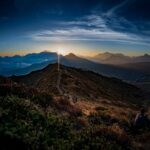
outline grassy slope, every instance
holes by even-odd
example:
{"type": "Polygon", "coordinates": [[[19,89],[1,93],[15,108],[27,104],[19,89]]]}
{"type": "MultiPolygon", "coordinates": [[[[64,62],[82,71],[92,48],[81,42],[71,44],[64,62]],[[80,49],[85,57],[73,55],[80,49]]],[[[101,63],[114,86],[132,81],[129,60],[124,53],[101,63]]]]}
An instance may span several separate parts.
{"type": "Polygon", "coordinates": [[[14,96],[10,94],[10,96],[6,96],[0,97],[0,118],[1,122],[0,127],[0,148],[3,149],[69,149],[85,149],[120,150],[141,149],[148,150],[150,145],[149,144],[148,137],[150,136],[148,128],[145,130],[136,135],[131,132],[130,126],[131,120],[135,117],[135,113],[138,108],[131,107],[124,103],[112,102],[113,101],[104,100],[100,103],[95,102],[95,103],[85,101],[77,102],[74,106],[69,102],[62,102],[62,99],[54,105],[55,102],[51,102],[46,105],[48,109],[45,109],[45,105],[42,103],[37,103],[38,98],[34,99],[21,98],[20,96],[14,96]],[[81,113],[77,113],[75,109],[78,106],[80,109],[81,113]],[[61,115],[64,111],[68,112],[68,115],[61,115]],[[85,112],[85,109],[90,111],[87,115],[85,112]],[[72,111],[68,111],[67,108],[71,108],[72,111]],[[64,108],[60,113],[60,108],[64,108]],[[52,108],[56,111],[51,111],[52,108]],[[143,141],[145,143],[143,146],[143,141]],[[147,144],[147,147],[144,146],[147,144]],[[89,108],[94,107],[91,109],[89,108]]]}
{"type": "MultiPolygon", "coordinates": [[[[113,101],[112,98],[108,99],[104,97],[93,101],[85,99],[79,100],[76,104],[69,101],[58,95],[53,96],[52,92],[46,93],[41,90],[34,88],[23,86],[15,83],[9,84],[11,83],[9,79],[2,78],[0,81],[0,122],[1,120],[0,129],[0,149],[70,149],[82,149],[123,150],[133,149],[134,150],[144,149],[145,150],[149,150],[150,146],[149,143],[150,129],[145,129],[136,134],[132,132],[131,127],[131,123],[135,116],[137,111],[139,108],[135,105],[129,101],[113,101]]],[[[84,72],[70,68],[67,73],[68,76],[73,75],[81,79],[83,72],[86,77],[85,83],[89,78],[92,79],[92,85],[94,78],[97,82],[97,75],[90,72],[84,72]]],[[[105,81],[103,86],[105,86],[106,82],[102,76],[101,78],[105,81]]],[[[124,84],[118,79],[119,84],[124,84]]],[[[40,75],[36,76],[39,80],[40,75]]],[[[55,79],[55,75],[51,76],[55,79]]],[[[113,79],[115,82],[116,84],[116,79],[113,79]]],[[[108,81],[110,80],[106,78],[108,81]]]]}
{"type": "MultiPolygon", "coordinates": [[[[98,149],[124,149],[124,146],[133,147],[128,139],[119,139],[119,135],[109,127],[101,125],[99,126],[93,124],[91,127],[89,117],[82,112],[82,107],[80,112],[75,109],[76,107],[69,102],[64,101],[60,98],[58,102],[53,100],[50,95],[45,95],[34,89],[34,93],[30,91],[32,90],[22,86],[12,84],[12,88],[7,84],[1,84],[0,89],[0,118],[1,122],[0,127],[0,148],[3,149],[87,149],[91,148],[98,149]],[[64,111],[69,114],[64,116],[60,115],[64,111]],[[16,88],[20,89],[18,92],[16,88]],[[53,111],[50,110],[53,109],[53,111]]],[[[80,105],[80,103],[77,104],[80,105]]]]}
{"type": "MultiPolygon", "coordinates": [[[[71,68],[69,67],[61,66],[62,77],[61,84],[61,88],[65,90],[64,91],[65,93],[69,93],[72,95],[77,96],[82,99],[89,99],[93,100],[103,98],[116,100],[127,101],[137,103],[141,103],[141,102],[144,98],[141,91],[137,88],[118,79],[105,77],[89,71],[84,71],[80,69],[71,68]]],[[[58,94],[56,87],[58,73],[56,64],[52,65],[50,65],[42,70],[33,72],[28,75],[17,77],[13,77],[13,80],[22,83],[27,84],[25,85],[30,86],[38,88],[42,91],[58,94]]]]}

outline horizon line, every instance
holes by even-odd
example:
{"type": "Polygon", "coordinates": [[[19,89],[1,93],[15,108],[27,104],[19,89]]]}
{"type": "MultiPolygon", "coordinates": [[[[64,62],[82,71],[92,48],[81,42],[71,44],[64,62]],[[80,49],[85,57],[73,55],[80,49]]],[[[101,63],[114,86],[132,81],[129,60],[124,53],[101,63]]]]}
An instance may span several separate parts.
{"type": "MultiPolygon", "coordinates": [[[[28,52],[24,52],[26,51],[20,52],[0,52],[0,57],[8,57],[21,56],[21,57],[31,54],[37,54],[46,52],[51,53],[58,53],[57,51],[45,50],[36,50],[38,51],[28,52]]],[[[102,52],[97,52],[93,53],[94,55],[92,56],[95,56],[99,54],[109,53],[114,54],[123,54],[125,56],[132,57],[136,57],[140,56],[149,55],[150,57],[150,53],[144,53],[136,55],[135,53],[131,55],[127,55],[126,53],[122,52],[116,52],[104,51],[100,51],[102,52]]],[[[60,55],[65,56],[72,53],[73,54],[75,54],[77,56],[88,57],[92,57],[88,55],[77,54],[73,52],[69,52],[65,54],[60,53],[60,55]]]]}

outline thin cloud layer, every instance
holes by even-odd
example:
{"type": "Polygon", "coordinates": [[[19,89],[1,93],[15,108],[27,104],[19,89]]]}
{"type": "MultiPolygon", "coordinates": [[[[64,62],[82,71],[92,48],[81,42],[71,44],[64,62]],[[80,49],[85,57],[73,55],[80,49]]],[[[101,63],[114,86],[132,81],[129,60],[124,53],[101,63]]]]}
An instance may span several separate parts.
{"type": "Polygon", "coordinates": [[[59,0],[55,1],[45,0],[26,0],[22,3],[18,0],[1,0],[0,4],[0,51],[10,51],[14,49],[18,50],[19,49],[44,49],[48,48],[52,45],[56,45],[62,40],[64,45],[72,43],[73,48],[75,44],[81,46],[81,49],[93,49],[100,50],[101,48],[113,50],[118,49],[119,52],[123,49],[129,52],[134,49],[138,53],[144,50],[145,52],[150,51],[150,10],[149,8],[150,4],[150,0],[81,0],[59,0]]]}
{"type": "MultiPolygon", "coordinates": [[[[103,40],[110,41],[130,42],[131,43],[144,44],[149,45],[149,39],[145,39],[141,38],[140,34],[136,34],[133,32],[116,31],[109,27],[107,18],[105,21],[102,16],[94,15],[96,14],[92,14],[87,16],[86,16],[76,20],[65,22],[56,22],[56,26],[58,26],[58,29],[57,27],[51,30],[51,29],[48,30],[38,31],[30,35],[30,37],[32,40],[43,41],[55,41],[64,40],[62,41],[69,40],[74,40],[103,41],[103,40]]],[[[121,25],[121,23],[127,24],[130,28],[130,30],[137,30],[135,25],[123,18],[119,18],[117,21],[113,19],[114,20],[111,20],[113,25],[115,25],[117,29],[118,28],[123,30],[123,28],[121,25]]]]}

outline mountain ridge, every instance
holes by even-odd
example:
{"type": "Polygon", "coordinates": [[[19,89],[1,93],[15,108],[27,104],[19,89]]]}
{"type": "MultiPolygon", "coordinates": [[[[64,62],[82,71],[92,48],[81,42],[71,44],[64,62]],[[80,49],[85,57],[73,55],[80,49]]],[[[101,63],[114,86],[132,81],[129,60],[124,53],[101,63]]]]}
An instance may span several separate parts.
{"type": "Polygon", "coordinates": [[[150,55],[146,54],[139,56],[127,56],[121,53],[115,53],[107,52],[103,52],[105,53],[100,53],[94,56],[95,57],[90,57],[89,59],[100,63],[109,64],[117,64],[115,65],[120,64],[130,63],[141,62],[150,62],[150,55]]]}
{"type": "MultiPolygon", "coordinates": [[[[95,73],[90,71],[84,71],[84,70],[71,67],[63,66],[65,65],[60,65],[61,76],[62,80],[60,82],[60,87],[64,93],[66,93],[73,96],[73,97],[78,95],[81,99],[91,99],[108,98],[116,100],[123,100],[127,99],[131,101],[136,101],[142,99],[138,91],[140,91],[139,89],[129,84],[125,83],[118,79],[114,78],[109,78],[95,73]]],[[[36,71],[29,73],[31,74],[16,77],[14,76],[12,77],[13,81],[24,84],[28,86],[39,88],[41,91],[50,93],[59,94],[57,87],[57,81],[59,72],[58,72],[57,68],[58,64],[56,63],[54,64],[48,65],[48,66],[41,70],[36,71]]]]}
{"type": "MultiPolygon", "coordinates": [[[[147,76],[148,75],[144,73],[146,72],[141,72],[141,70],[134,70],[131,68],[127,68],[117,65],[119,66],[108,64],[103,64],[89,60],[86,58],[82,58],[73,54],[69,54],[65,56],[60,55],[60,63],[64,65],[72,67],[81,68],[85,70],[90,70],[95,72],[106,76],[115,77],[123,80],[130,81],[135,81],[139,80],[145,76],[147,76]]],[[[29,63],[27,60],[27,64],[21,64],[24,65],[20,67],[20,64],[16,63],[17,66],[13,67],[15,64],[9,65],[3,64],[3,62],[0,63],[0,64],[2,67],[0,69],[0,74],[3,75],[9,76],[14,75],[22,75],[27,74],[33,71],[41,69],[45,67],[49,64],[56,63],[58,58],[56,53],[54,53],[54,58],[53,56],[47,59],[42,59],[43,61],[40,60],[36,57],[35,59],[31,59],[30,59],[29,63]],[[31,61],[34,63],[30,64],[29,64],[30,62],[31,61]],[[9,68],[5,68],[8,66],[10,66],[9,68]],[[34,62],[32,61],[34,60],[34,62]],[[3,67],[4,65],[4,69],[3,67]]],[[[51,56],[51,52],[47,52],[50,53],[51,56]]],[[[9,61],[6,63],[10,63],[9,61]]]]}

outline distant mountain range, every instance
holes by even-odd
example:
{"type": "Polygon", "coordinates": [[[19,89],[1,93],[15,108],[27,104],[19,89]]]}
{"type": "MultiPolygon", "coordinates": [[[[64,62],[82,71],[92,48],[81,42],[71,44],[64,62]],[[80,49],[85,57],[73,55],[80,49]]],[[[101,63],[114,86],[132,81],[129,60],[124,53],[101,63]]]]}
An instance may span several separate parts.
{"type": "Polygon", "coordinates": [[[90,61],[91,60],[84,59],[74,55],[75,54],[70,54],[63,57],[61,58],[60,62],[65,65],[68,66],[79,68],[81,68],[85,70],[89,70],[103,75],[105,76],[114,77],[124,80],[131,81],[136,81],[144,77],[145,77],[146,74],[140,71],[136,70],[134,70],[117,66],[106,64],[102,64],[90,61]]]}
{"type": "Polygon", "coordinates": [[[21,56],[17,55],[9,57],[8,56],[4,57],[0,57],[0,74],[3,75],[7,75],[16,74],[14,73],[20,71],[20,69],[27,68],[33,68],[31,69],[26,69],[30,72],[34,70],[33,64],[39,64],[44,63],[48,61],[52,61],[57,59],[57,53],[49,52],[45,51],[40,53],[35,53],[24,55],[26,56],[21,56]]]}
{"type": "Polygon", "coordinates": [[[106,52],[104,53],[100,53],[97,55],[93,57],[89,58],[89,59],[100,63],[107,64],[116,64],[114,65],[129,63],[145,62],[150,62],[150,55],[146,54],[145,54],[142,56],[133,56],[135,57],[126,56],[121,53],[114,53],[106,52]]]}
{"type": "MultiPolygon", "coordinates": [[[[81,68],[85,70],[89,70],[106,76],[119,78],[120,79],[128,81],[137,81],[147,77],[147,72],[144,72],[138,69],[135,70],[135,69],[122,66],[118,66],[107,64],[103,64],[99,63],[83,58],[77,56],[71,53],[65,56],[60,56],[60,63],[64,65],[72,67],[81,68]]],[[[42,69],[48,65],[48,64],[52,64],[57,62],[57,53],[45,52],[40,52],[42,53],[29,54],[25,56],[4,57],[0,57],[0,64],[1,68],[0,70],[0,74],[5,76],[18,75],[24,75],[30,73],[30,72],[42,69]],[[17,64],[24,64],[24,63],[28,64],[23,66],[22,65],[18,66],[20,65],[17,66],[17,64]],[[7,62],[7,66],[5,65],[7,62]],[[29,58],[29,62],[28,60],[29,58]]]]}

